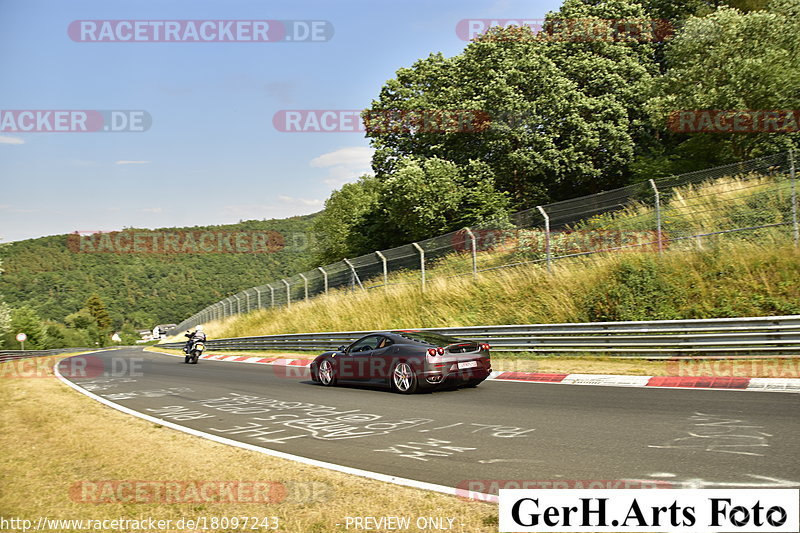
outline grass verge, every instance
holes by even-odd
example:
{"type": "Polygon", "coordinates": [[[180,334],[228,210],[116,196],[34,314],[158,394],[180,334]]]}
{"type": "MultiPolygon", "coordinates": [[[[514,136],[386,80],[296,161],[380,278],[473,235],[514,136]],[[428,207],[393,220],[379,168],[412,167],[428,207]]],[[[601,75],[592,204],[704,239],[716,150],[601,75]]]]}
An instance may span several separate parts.
{"type": "MultiPolygon", "coordinates": [[[[455,531],[474,532],[496,531],[497,509],[492,505],[337,473],[216,443],[188,435],[115,411],[65,386],[50,373],[38,378],[9,378],[0,380],[0,401],[3,405],[2,418],[0,472],[3,488],[0,492],[0,506],[4,518],[15,517],[37,521],[39,517],[92,520],[150,518],[176,521],[182,518],[237,516],[279,517],[279,531],[304,533],[346,531],[342,525],[346,516],[408,516],[413,518],[431,516],[457,517],[455,531]],[[288,487],[314,487],[314,498],[299,498],[304,489],[291,488],[283,503],[83,503],[70,497],[70,489],[77,481],[132,480],[195,482],[218,481],[249,481],[286,483],[288,487]]],[[[59,527],[50,531],[82,531],[74,528],[59,527]]],[[[126,531],[119,528],[110,528],[103,531],[126,531]]],[[[188,531],[173,528],[160,531],[188,531]]]]}

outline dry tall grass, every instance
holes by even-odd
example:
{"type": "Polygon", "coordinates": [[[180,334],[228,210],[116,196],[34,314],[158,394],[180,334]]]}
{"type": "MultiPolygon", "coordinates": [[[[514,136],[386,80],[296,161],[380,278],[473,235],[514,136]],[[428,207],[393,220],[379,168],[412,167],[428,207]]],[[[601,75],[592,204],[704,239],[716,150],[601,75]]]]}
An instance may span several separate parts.
{"type": "MultiPolygon", "coordinates": [[[[797,282],[800,259],[785,227],[729,236],[672,242],[661,257],[650,246],[646,252],[629,251],[554,261],[551,275],[540,262],[482,273],[475,280],[470,276],[452,277],[469,269],[469,255],[457,254],[440,259],[428,271],[429,281],[425,294],[419,289],[419,272],[401,272],[390,275],[390,287],[364,291],[338,290],[304,301],[293,302],[290,309],[264,309],[205,325],[211,338],[299,332],[504,324],[573,322],[604,320],[717,317],[800,313],[800,294],[797,282]]],[[[790,207],[788,182],[778,177],[751,175],[720,178],[713,182],[686,185],[665,196],[662,213],[665,230],[670,238],[764,223],[786,222],[790,207]]],[[[576,228],[583,230],[639,230],[653,227],[653,207],[637,203],[619,212],[592,217],[576,228]]],[[[482,267],[504,264],[520,258],[505,250],[481,252],[479,261],[482,267]]]]}

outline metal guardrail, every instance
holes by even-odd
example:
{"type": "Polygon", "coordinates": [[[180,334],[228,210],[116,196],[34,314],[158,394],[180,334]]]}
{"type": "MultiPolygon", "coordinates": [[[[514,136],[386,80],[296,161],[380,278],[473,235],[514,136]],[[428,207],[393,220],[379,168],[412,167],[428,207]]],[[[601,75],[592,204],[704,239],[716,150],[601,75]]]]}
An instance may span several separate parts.
{"type": "MultiPolygon", "coordinates": [[[[786,316],[673,320],[482,326],[439,328],[423,328],[418,330],[441,333],[461,339],[491,343],[494,352],[525,352],[544,353],[634,355],[641,354],[650,357],[704,355],[800,355],[800,315],[786,316]]],[[[350,331],[258,336],[208,340],[206,344],[209,349],[248,350],[282,350],[315,351],[335,349],[339,346],[347,344],[372,331],[350,331]]],[[[179,349],[184,343],[164,343],[156,346],[179,349]]]]}
{"type": "Polygon", "coordinates": [[[76,347],[78,348],[62,348],[58,349],[36,350],[0,350],[0,363],[6,362],[12,360],[33,357],[56,355],[64,353],[77,352],[92,350],[93,351],[99,348],[76,347]]]}

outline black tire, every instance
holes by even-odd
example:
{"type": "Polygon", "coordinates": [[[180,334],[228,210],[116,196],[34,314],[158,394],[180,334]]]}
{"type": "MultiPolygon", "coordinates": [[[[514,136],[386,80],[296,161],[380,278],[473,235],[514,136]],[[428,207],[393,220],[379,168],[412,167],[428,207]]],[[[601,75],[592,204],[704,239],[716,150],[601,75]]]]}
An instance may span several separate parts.
{"type": "Polygon", "coordinates": [[[397,392],[403,394],[411,394],[417,391],[418,385],[418,379],[410,364],[404,361],[400,361],[393,366],[390,376],[391,384],[392,388],[397,392]]]}
{"type": "Polygon", "coordinates": [[[185,364],[189,364],[190,360],[190,356],[188,355],[186,355],[184,361],[185,364]]]}
{"type": "Polygon", "coordinates": [[[329,359],[323,359],[321,362],[317,373],[319,381],[323,386],[336,386],[337,378],[334,365],[329,359]]]}

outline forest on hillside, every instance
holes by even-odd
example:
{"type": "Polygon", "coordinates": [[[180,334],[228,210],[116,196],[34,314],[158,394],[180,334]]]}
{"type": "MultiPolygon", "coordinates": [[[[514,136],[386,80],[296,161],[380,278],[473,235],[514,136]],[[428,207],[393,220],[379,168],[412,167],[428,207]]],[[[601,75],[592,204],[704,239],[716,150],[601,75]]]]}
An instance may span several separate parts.
{"type": "Polygon", "coordinates": [[[110,321],[107,329],[151,328],[158,323],[177,323],[197,310],[245,287],[272,281],[312,266],[314,255],[314,243],[309,226],[313,219],[312,215],[279,220],[246,221],[231,225],[150,230],[126,229],[120,237],[112,233],[110,242],[127,245],[102,248],[102,235],[57,235],[0,245],[0,259],[4,271],[0,277],[0,293],[12,311],[6,321],[12,320],[15,309],[26,309],[24,314],[30,319],[31,313],[45,322],[60,323],[75,327],[73,314],[85,308],[90,297],[97,296],[107,310],[110,321]],[[169,235],[180,235],[179,247],[138,253],[133,248],[133,236],[169,235]],[[272,240],[266,248],[254,250],[249,239],[246,247],[236,249],[236,235],[245,237],[266,235],[272,240]],[[187,246],[187,236],[208,234],[206,250],[187,246]],[[220,247],[220,236],[227,238],[220,247]]]}

